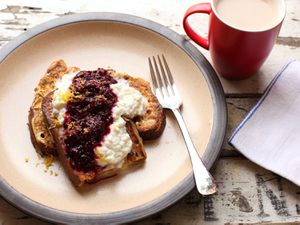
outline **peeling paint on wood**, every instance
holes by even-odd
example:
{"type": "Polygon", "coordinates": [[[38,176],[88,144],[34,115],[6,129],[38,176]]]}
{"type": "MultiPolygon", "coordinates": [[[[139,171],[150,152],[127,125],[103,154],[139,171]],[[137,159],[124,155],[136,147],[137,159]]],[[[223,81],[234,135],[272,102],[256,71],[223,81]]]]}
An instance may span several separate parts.
{"type": "Polygon", "coordinates": [[[15,13],[19,12],[19,11],[21,7],[20,6],[16,6],[10,5],[12,6],[7,5],[7,8],[3,9],[0,10],[0,12],[7,13],[7,12],[11,13],[15,13]]]}
{"type": "MultiPolygon", "coordinates": [[[[282,191],[279,197],[275,194],[273,190],[269,189],[266,184],[266,183],[271,180],[264,180],[262,175],[256,174],[255,177],[256,177],[256,181],[258,188],[262,188],[262,189],[270,200],[273,207],[278,215],[283,216],[291,216],[287,207],[285,198],[282,191]]],[[[272,179],[277,180],[277,184],[281,186],[281,178],[280,178],[277,176],[272,179]]]]}
{"type": "Polygon", "coordinates": [[[214,210],[214,200],[213,202],[214,197],[212,196],[205,196],[203,197],[204,207],[204,220],[207,221],[218,221],[218,218],[216,218],[214,210]]]}
{"type": "Polygon", "coordinates": [[[244,195],[242,195],[241,191],[237,190],[233,190],[235,191],[231,191],[232,195],[232,204],[238,207],[240,212],[253,212],[253,209],[250,205],[247,199],[244,195]]]}
{"type": "MultiPolygon", "coordinates": [[[[296,48],[300,47],[300,38],[294,37],[278,37],[277,42],[277,44],[282,45],[284,45],[292,47],[298,47],[296,48]]],[[[299,26],[300,28],[300,23],[299,26]]]]}
{"type": "MultiPolygon", "coordinates": [[[[295,205],[300,205],[300,199],[296,193],[300,191],[300,187],[294,185],[282,178],[246,160],[228,158],[219,160],[214,169],[213,173],[219,184],[219,191],[215,196],[203,197],[203,201],[199,201],[199,194],[194,190],[175,205],[161,212],[159,221],[163,223],[167,222],[173,225],[189,224],[196,225],[201,224],[205,225],[236,224],[277,223],[282,222],[287,223],[300,221],[300,216],[297,211],[295,205]],[[195,205],[193,199],[197,199],[195,205]]],[[[153,225],[152,217],[133,224],[138,225],[153,225]]]]}
{"type": "Polygon", "coordinates": [[[227,105],[228,115],[232,115],[228,117],[228,122],[225,140],[225,142],[223,146],[223,149],[231,151],[236,149],[234,147],[228,144],[228,141],[235,129],[242,121],[246,115],[250,110],[256,103],[258,100],[258,98],[227,98],[226,101],[227,101],[227,105]]]}
{"type": "Polygon", "coordinates": [[[297,225],[297,224],[299,225],[300,223],[298,222],[276,222],[278,223],[274,222],[276,223],[268,221],[267,222],[251,223],[226,223],[223,225],[297,225]]]}
{"type": "MultiPolygon", "coordinates": [[[[267,224],[271,223],[276,224],[290,224],[296,221],[300,221],[300,188],[288,181],[260,167],[240,156],[234,148],[225,143],[222,149],[226,151],[226,158],[222,158],[216,163],[213,173],[219,184],[219,192],[213,196],[201,197],[195,189],[185,197],[173,206],[151,217],[135,223],[137,225],[174,225],[189,224],[193,225],[246,224],[267,224]]],[[[184,36],[187,40],[191,41],[186,35],[181,24],[184,11],[190,6],[199,2],[199,0],[176,1],[136,0],[128,1],[125,8],[118,0],[104,1],[96,1],[58,0],[44,1],[22,0],[0,0],[0,48],[20,34],[36,25],[58,17],[75,13],[94,11],[111,11],[139,16],[149,19],[164,25],[184,36]]],[[[226,139],[227,141],[233,131],[261,96],[266,87],[281,67],[291,59],[300,59],[300,28],[299,0],[286,0],[287,6],[287,14],[281,30],[280,35],[271,54],[261,69],[256,75],[245,81],[228,81],[220,78],[226,94],[229,115],[226,139]]],[[[42,225],[49,224],[26,215],[0,199],[0,224],[25,224],[42,225]]],[[[203,21],[196,20],[191,24],[205,34],[208,26],[199,26],[203,21]]],[[[210,60],[209,52],[192,43],[197,48],[210,60]]]]}
{"type": "Polygon", "coordinates": [[[296,206],[296,212],[299,216],[300,214],[300,205],[298,204],[294,205],[296,206]]]}
{"type": "Polygon", "coordinates": [[[37,13],[52,13],[49,11],[45,11],[40,7],[24,6],[20,7],[22,6],[11,5],[7,5],[7,8],[1,9],[0,12],[7,13],[20,14],[37,13]]]}
{"type": "Polygon", "coordinates": [[[260,186],[261,186],[260,184],[261,180],[256,178],[256,184],[257,196],[258,200],[259,214],[257,214],[257,216],[262,218],[269,217],[270,215],[266,213],[265,213],[263,201],[262,190],[260,186]]]}

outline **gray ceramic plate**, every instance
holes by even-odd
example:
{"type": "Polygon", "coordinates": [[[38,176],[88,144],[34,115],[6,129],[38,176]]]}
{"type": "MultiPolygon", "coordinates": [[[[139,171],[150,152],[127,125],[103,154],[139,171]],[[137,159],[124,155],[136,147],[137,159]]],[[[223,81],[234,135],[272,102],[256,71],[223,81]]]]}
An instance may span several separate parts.
{"type": "Polygon", "coordinates": [[[26,32],[0,50],[0,102],[1,106],[0,119],[0,149],[1,153],[0,164],[0,193],[8,201],[25,212],[49,221],[61,223],[100,224],[128,222],[148,216],[165,208],[178,200],[190,191],[194,186],[189,157],[179,130],[172,114],[167,113],[167,126],[162,136],[157,140],[144,143],[148,156],[144,166],[129,173],[79,190],[74,188],[58,162],[46,170],[31,144],[27,124],[28,109],[33,99],[33,91],[39,79],[51,62],[60,58],[65,60],[68,65],[77,66],[83,69],[95,69],[99,67],[111,67],[118,71],[141,77],[150,81],[150,74],[146,57],[162,53],[166,56],[183,100],[182,112],[195,145],[208,168],[212,166],[219,153],[225,133],[226,121],[226,108],[222,87],[212,67],[196,48],[178,34],[163,26],[145,19],[122,14],[108,13],[86,13],[63,17],[40,25],[26,32]]]}

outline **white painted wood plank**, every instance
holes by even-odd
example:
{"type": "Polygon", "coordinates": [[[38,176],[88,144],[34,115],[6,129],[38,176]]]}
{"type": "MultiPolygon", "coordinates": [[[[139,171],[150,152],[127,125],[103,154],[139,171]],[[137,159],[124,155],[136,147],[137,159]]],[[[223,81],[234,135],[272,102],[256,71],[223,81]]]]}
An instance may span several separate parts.
{"type": "MultiPolygon", "coordinates": [[[[228,115],[228,121],[225,139],[223,146],[223,150],[230,150],[236,151],[234,147],[230,146],[228,143],[228,141],[236,128],[240,124],[247,114],[256,103],[258,100],[258,98],[228,98],[226,99],[227,105],[228,115]]],[[[229,152],[225,153],[229,155],[229,152]]]]}
{"type": "MultiPolygon", "coordinates": [[[[214,174],[220,185],[220,190],[217,196],[202,198],[194,191],[172,207],[154,216],[139,222],[137,224],[217,224],[233,223],[282,222],[290,222],[299,221],[300,211],[300,192],[299,188],[287,181],[278,177],[247,160],[236,158],[228,158],[218,160],[214,174]]],[[[0,47],[16,36],[36,25],[69,13],[95,11],[120,12],[140,16],[157,22],[169,27],[184,36],[184,32],[181,24],[184,12],[190,5],[200,2],[196,0],[177,1],[135,0],[126,1],[126,8],[123,1],[117,0],[108,1],[84,0],[54,0],[50,1],[30,0],[0,0],[0,47]]],[[[300,0],[286,0],[287,6],[287,15],[280,34],[283,39],[276,45],[267,61],[263,66],[258,75],[248,80],[233,82],[221,79],[226,93],[240,95],[262,93],[277,71],[290,59],[300,59],[299,41],[300,35],[300,0]],[[292,37],[299,42],[292,43],[287,37],[292,37]]],[[[232,99],[227,99],[229,111],[229,124],[227,132],[227,139],[231,134],[233,130],[257,100],[257,98],[249,99],[232,99]]],[[[0,204],[0,224],[47,224],[22,213],[1,199],[0,204]]],[[[200,32],[206,33],[207,16],[195,16],[192,22],[200,32]],[[197,26],[201,19],[202,26],[197,26]]],[[[209,59],[209,53],[197,46],[202,53],[209,59]]],[[[224,145],[225,150],[230,148],[224,145]]]]}
{"type": "MultiPolygon", "coordinates": [[[[263,222],[267,224],[271,223],[295,222],[300,221],[300,188],[288,181],[256,165],[245,159],[233,158],[226,158],[218,161],[214,169],[213,174],[220,185],[218,194],[208,197],[202,197],[194,190],[173,206],[155,215],[133,224],[138,225],[146,225],[159,224],[180,225],[184,224],[197,225],[201,224],[206,225],[216,225],[230,223],[236,224],[241,223],[250,224],[263,222]]],[[[0,223],[9,225],[16,224],[25,224],[40,225],[47,224],[24,214],[7,203],[0,199],[0,223]]]]}

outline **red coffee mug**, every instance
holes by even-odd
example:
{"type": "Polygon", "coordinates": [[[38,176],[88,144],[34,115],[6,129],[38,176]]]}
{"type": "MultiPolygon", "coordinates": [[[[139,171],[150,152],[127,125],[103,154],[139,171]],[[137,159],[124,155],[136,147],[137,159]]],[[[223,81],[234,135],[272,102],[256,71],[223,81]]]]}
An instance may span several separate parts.
{"type": "Polygon", "coordinates": [[[278,1],[280,4],[280,14],[276,24],[264,30],[250,31],[237,28],[225,22],[220,16],[216,10],[216,6],[217,0],[213,0],[212,4],[208,3],[201,3],[190,7],[185,13],[183,21],[183,26],[188,36],[195,42],[204,48],[210,51],[211,58],[215,69],[222,76],[228,79],[244,79],[249,77],[255,73],[259,69],[266,59],[271,51],[280,30],[282,22],[285,16],[285,8],[284,1],[278,1]],[[205,38],[195,32],[190,25],[187,20],[189,16],[196,13],[204,13],[210,15],[208,38],[205,38]]]}

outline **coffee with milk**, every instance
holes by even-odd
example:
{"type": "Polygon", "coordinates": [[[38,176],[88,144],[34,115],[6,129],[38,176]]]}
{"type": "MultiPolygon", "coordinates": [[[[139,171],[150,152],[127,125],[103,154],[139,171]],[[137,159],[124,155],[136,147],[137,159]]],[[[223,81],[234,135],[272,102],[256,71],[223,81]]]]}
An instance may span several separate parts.
{"type": "Polygon", "coordinates": [[[264,30],[271,28],[281,19],[282,15],[282,10],[280,10],[281,5],[281,1],[275,0],[216,0],[214,6],[215,4],[216,11],[221,20],[231,26],[238,29],[243,30],[255,31],[264,30]]]}

